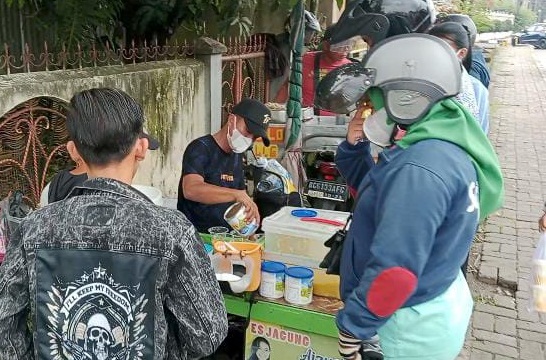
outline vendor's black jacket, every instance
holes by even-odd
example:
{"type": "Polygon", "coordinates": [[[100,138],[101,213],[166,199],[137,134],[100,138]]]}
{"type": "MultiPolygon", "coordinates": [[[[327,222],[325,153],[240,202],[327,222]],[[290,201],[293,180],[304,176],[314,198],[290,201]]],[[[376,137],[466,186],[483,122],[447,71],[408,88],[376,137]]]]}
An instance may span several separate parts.
{"type": "Polygon", "coordinates": [[[227,318],[222,296],[209,260],[194,228],[182,213],[155,205],[142,194],[128,185],[109,179],[91,179],[73,191],[67,199],[49,205],[29,215],[10,239],[6,258],[0,269],[0,360],[47,359],[184,359],[201,358],[213,352],[227,335],[227,318]]]}

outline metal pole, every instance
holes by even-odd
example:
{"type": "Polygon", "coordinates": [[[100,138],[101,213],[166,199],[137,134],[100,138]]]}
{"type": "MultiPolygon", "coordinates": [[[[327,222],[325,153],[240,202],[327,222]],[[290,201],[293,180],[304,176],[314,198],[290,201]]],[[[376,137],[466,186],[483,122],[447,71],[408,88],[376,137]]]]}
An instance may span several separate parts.
{"type": "Polygon", "coordinates": [[[22,9],[20,8],[18,9],[19,15],[19,28],[20,32],[21,48],[21,54],[23,54],[25,50],[25,46],[26,40],[25,42],[24,26],[22,13],[22,9]]]}

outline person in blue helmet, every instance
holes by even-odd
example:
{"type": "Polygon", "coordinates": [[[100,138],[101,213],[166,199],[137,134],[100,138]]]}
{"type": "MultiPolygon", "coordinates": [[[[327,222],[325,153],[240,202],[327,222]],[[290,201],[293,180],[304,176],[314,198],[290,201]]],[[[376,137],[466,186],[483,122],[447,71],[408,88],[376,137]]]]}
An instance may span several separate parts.
{"type": "Polygon", "coordinates": [[[390,38],[376,44],[361,63],[351,64],[333,71],[322,80],[317,90],[317,102],[324,108],[337,113],[346,113],[354,109],[362,98],[367,97],[374,113],[358,126],[353,122],[349,125],[346,141],[339,146],[336,156],[336,164],[350,186],[359,190],[352,221],[343,245],[340,268],[342,308],[335,319],[339,330],[339,351],[344,359],[376,359],[451,360],[456,358],[462,348],[473,305],[471,294],[460,268],[465,260],[479,221],[501,206],[503,197],[503,183],[499,163],[491,144],[469,111],[454,99],[461,87],[461,65],[454,52],[445,41],[427,34],[407,34],[390,38]],[[370,154],[370,142],[384,148],[375,165],[370,154]]]}

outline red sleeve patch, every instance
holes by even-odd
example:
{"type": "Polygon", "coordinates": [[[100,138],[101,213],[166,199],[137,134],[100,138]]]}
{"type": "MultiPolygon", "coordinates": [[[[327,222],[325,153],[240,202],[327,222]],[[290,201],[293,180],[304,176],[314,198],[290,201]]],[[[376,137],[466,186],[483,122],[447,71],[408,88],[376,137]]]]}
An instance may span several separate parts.
{"type": "Polygon", "coordinates": [[[387,269],[382,272],[375,278],[370,287],[367,296],[367,305],[369,310],[378,317],[387,317],[391,315],[403,305],[415,289],[417,284],[417,278],[412,272],[405,268],[401,267],[393,267],[387,269]]]}

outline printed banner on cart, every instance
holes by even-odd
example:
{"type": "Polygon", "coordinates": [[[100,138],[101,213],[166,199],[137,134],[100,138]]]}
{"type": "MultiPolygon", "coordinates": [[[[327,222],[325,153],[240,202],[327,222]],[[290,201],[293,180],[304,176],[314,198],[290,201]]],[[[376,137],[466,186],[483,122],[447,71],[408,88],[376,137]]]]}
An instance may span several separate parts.
{"type": "Polygon", "coordinates": [[[334,360],[339,359],[337,348],[337,339],[321,335],[304,332],[272,324],[254,321],[251,321],[246,333],[245,359],[250,360],[334,360]]]}

